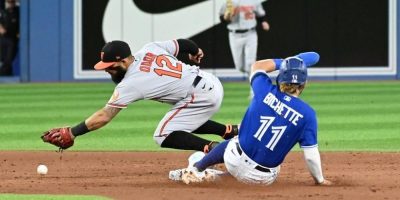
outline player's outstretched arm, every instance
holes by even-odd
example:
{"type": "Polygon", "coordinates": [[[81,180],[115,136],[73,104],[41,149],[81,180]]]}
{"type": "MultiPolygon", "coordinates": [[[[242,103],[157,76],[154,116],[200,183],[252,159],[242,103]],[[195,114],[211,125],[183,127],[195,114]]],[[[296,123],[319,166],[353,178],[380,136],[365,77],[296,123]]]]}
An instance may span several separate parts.
{"type": "Polygon", "coordinates": [[[318,53],[314,52],[303,52],[305,53],[301,53],[296,56],[303,60],[306,66],[309,67],[314,65],[319,61],[320,57],[318,53]]]}
{"type": "Polygon", "coordinates": [[[87,119],[79,124],[71,128],[70,126],[58,128],[54,128],[44,132],[41,137],[44,142],[50,143],[64,150],[69,148],[69,147],[73,146],[75,137],[79,136],[102,127],[112,120],[122,108],[118,108],[112,107],[107,106],[107,107],[100,109],[87,119]]]}
{"type": "Polygon", "coordinates": [[[277,64],[275,63],[274,59],[267,59],[265,60],[261,60],[257,61],[252,65],[251,70],[252,73],[256,71],[261,70],[268,72],[271,72],[276,70],[276,68],[277,64]]]}
{"type": "Polygon", "coordinates": [[[87,119],[86,118],[85,123],[88,129],[91,131],[98,129],[104,126],[109,122],[118,114],[121,109],[122,108],[110,107],[112,106],[107,106],[99,110],[93,114],[87,119]]]}
{"type": "Polygon", "coordinates": [[[312,147],[308,148],[303,148],[304,156],[308,169],[310,172],[317,186],[318,185],[331,185],[332,183],[328,180],[326,180],[323,176],[319,151],[317,147],[312,147]]]}
{"type": "MultiPolygon", "coordinates": [[[[258,70],[263,70],[267,72],[271,72],[277,70],[279,70],[281,64],[283,60],[284,59],[277,58],[279,59],[269,59],[256,61],[252,66],[251,70],[254,72],[258,70]]],[[[303,60],[306,66],[309,67],[316,64],[319,60],[320,57],[318,53],[314,52],[305,52],[297,55],[294,57],[297,57],[303,60]]]]}

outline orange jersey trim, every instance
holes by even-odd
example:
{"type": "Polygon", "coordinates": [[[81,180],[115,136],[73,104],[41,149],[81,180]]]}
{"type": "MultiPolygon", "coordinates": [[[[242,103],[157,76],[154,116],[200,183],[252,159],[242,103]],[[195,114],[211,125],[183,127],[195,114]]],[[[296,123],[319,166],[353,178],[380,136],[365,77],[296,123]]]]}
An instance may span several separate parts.
{"type": "Polygon", "coordinates": [[[119,108],[127,108],[127,105],[119,104],[107,103],[107,107],[108,106],[119,108]]]}
{"type": "Polygon", "coordinates": [[[176,111],[175,112],[175,113],[168,118],[161,128],[159,134],[159,136],[166,136],[161,134],[163,133],[165,127],[169,121],[171,121],[182,109],[187,108],[189,104],[194,102],[195,96],[194,98],[194,94],[192,94],[191,97],[192,97],[191,101],[187,103],[183,106],[181,107],[176,111]]]}
{"type": "Polygon", "coordinates": [[[179,45],[177,41],[178,40],[173,40],[174,43],[176,48],[175,51],[174,56],[176,57],[178,55],[179,51],[179,45]]]}

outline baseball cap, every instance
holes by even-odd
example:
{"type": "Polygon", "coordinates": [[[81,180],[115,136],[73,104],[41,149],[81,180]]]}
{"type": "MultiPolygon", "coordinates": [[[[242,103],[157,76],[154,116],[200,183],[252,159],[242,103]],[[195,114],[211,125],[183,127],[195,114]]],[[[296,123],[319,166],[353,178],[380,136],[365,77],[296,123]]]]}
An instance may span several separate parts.
{"type": "Polygon", "coordinates": [[[97,63],[94,67],[97,70],[102,70],[109,67],[125,58],[126,58],[131,55],[131,51],[129,46],[126,42],[115,40],[116,41],[112,41],[105,44],[101,51],[101,61],[97,63]]]}

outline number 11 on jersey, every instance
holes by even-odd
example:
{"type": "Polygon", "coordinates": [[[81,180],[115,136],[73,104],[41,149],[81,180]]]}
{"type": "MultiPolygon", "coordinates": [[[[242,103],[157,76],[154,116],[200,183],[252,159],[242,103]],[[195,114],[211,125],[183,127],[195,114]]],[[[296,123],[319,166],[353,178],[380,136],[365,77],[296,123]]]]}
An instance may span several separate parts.
{"type": "Polygon", "coordinates": [[[261,141],[261,139],[264,135],[270,126],[271,126],[271,130],[271,132],[273,135],[271,139],[266,146],[266,148],[271,149],[269,150],[273,151],[276,145],[281,138],[283,134],[287,127],[288,126],[272,126],[270,125],[272,124],[275,119],[275,117],[267,116],[260,116],[260,120],[261,124],[254,136],[257,140],[261,141]]]}

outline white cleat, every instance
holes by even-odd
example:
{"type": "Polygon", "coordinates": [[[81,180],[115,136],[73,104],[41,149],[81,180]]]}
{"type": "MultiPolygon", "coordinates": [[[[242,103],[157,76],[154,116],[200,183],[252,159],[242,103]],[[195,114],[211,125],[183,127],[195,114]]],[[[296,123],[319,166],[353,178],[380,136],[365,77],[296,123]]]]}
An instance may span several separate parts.
{"type": "MultiPolygon", "coordinates": [[[[169,179],[175,181],[183,181],[183,177],[182,179],[185,170],[188,171],[187,167],[182,169],[179,169],[173,170],[169,172],[169,179]]],[[[203,172],[206,173],[207,173],[206,179],[209,181],[212,181],[216,179],[221,175],[225,173],[225,172],[219,170],[213,169],[207,169],[203,172]]],[[[187,176],[189,175],[184,175],[187,176]]]]}
{"type": "Polygon", "coordinates": [[[195,168],[190,168],[183,170],[182,179],[182,180],[185,184],[196,183],[200,183],[205,181],[209,182],[214,181],[216,180],[217,176],[215,173],[211,173],[206,170],[201,172],[197,171],[197,169],[195,168]]]}
{"type": "Polygon", "coordinates": [[[207,168],[207,169],[201,172],[198,171],[196,167],[194,167],[195,163],[199,162],[205,155],[205,153],[200,151],[198,151],[189,156],[188,161],[188,167],[186,168],[173,170],[169,172],[169,179],[175,181],[182,181],[187,184],[194,183],[199,183],[205,181],[215,181],[219,175],[225,174],[224,173],[224,172],[219,170],[207,168]]]}

